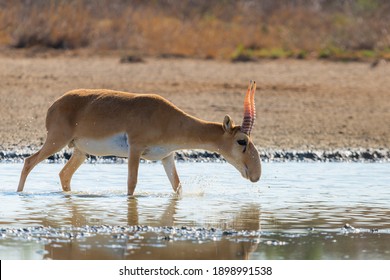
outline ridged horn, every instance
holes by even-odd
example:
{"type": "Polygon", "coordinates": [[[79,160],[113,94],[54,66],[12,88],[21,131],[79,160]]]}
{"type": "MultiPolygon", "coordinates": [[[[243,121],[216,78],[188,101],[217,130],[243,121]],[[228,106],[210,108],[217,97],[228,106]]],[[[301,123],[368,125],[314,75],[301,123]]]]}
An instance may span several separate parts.
{"type": "Polygon", "coordinates": [[[240,130],[244,133],[248,135],[250,135],[251,132],[255,122],[256,114],[255,103],[254,98],[256,87],[256,82],[251,80],[246,93],[244,101],[244,113],[242,125],[240,130]]]}

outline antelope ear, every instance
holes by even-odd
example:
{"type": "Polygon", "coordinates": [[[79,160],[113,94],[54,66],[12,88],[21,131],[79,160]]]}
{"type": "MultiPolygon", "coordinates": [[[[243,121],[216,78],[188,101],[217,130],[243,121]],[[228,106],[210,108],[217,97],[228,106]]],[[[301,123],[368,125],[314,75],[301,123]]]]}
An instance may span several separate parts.
{"type": "Polygon", "coordinates": [[[233,121],[229,115],[227,115],[224,117],[223,126],[224,131],[231,134],[233,131],[234,122],[233,121]]]}

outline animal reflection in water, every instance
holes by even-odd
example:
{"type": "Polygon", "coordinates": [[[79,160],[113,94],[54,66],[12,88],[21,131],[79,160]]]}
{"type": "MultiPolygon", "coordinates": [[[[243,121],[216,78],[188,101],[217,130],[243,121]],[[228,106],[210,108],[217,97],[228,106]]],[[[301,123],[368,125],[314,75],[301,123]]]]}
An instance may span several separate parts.
{"type": "MultiPolygon", "coordinates": [[[[48,253],[45,257],[53,259],[249,259],[252,252],[257,249],[258,243],[249,241],[245,242],[237,242],[226,237],[223,237],[219,240],[208,240],[185,238],[182,235],[177,241],[160,232],[153,232],[160,227],[168,227],[177,224],[175,218],[180,200],[178,197],[171,197],[169,201],[160,217],[154,217],[154,221],[150,223],[149,231],[145,232],[141,230],[138,232],[124,233],[121,238],[115,237],[119,233],[107,234],[97,234],[80,241],[76,239],[69,243],[63,242],[59,243],[53,242],[45,245],[45,249],[48,253]],[[142,238],[134,238],[138,233],[142,238]],[[76,246],[77,242],[80,246],[76,246]]],[[[260,211],[258,205],[250,204],[243,207],[231,220],[227,221],[223,219],[210,225],[210,228],[228,224],[236,230],[260,231],[260,211]]],[[[74,228],[80,227],[86,223],[89,219],[87,211],[76,203],[73,203],[73,198],[69,196],[69,205],[72,215],[67,218],[74,228]]],[[[130,197],[127,201],[127,226],[136,226],[140,224],[139,214],[144,212],[139,205],[137,197],[130,197]]],[[[54,228],[59,226],[56,223],[46,219],[43,223],[54,228]]]]}

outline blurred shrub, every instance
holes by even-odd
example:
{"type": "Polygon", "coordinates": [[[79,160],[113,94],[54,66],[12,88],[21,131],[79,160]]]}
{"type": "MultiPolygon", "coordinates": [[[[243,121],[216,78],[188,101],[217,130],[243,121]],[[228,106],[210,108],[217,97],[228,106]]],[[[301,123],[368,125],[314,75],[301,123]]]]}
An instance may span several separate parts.
{"type": "Polygon", "coordinates": [[[72,49],[87,48],[93,50],[130,50],[134,53],[150,55],[182,56],[252,60],[256,58],[311,57],[314,52],[321,58],[334,58],[355,55],[365,57],[378,56],[387,56],[390,46],[390,1],[380,0],[350,0],[346,1],[298,0],[283,1],[279,0],[197,0],[164,0],[158,1],[124,0],[16,0],[12,1],[0,0],[0,44],[18,48],[38,47],[60,49],[72,49]]]}

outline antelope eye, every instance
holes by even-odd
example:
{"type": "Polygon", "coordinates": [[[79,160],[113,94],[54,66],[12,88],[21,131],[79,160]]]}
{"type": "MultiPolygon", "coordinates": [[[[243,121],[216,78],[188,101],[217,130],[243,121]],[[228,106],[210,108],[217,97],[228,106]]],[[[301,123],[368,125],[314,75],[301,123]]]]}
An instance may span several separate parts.
{"type": "Polygon", "coordinates": [[[246,146],[247,145],[247,141],[245,140],[237,140],[237,143],[242,146],[246,146]]]}

